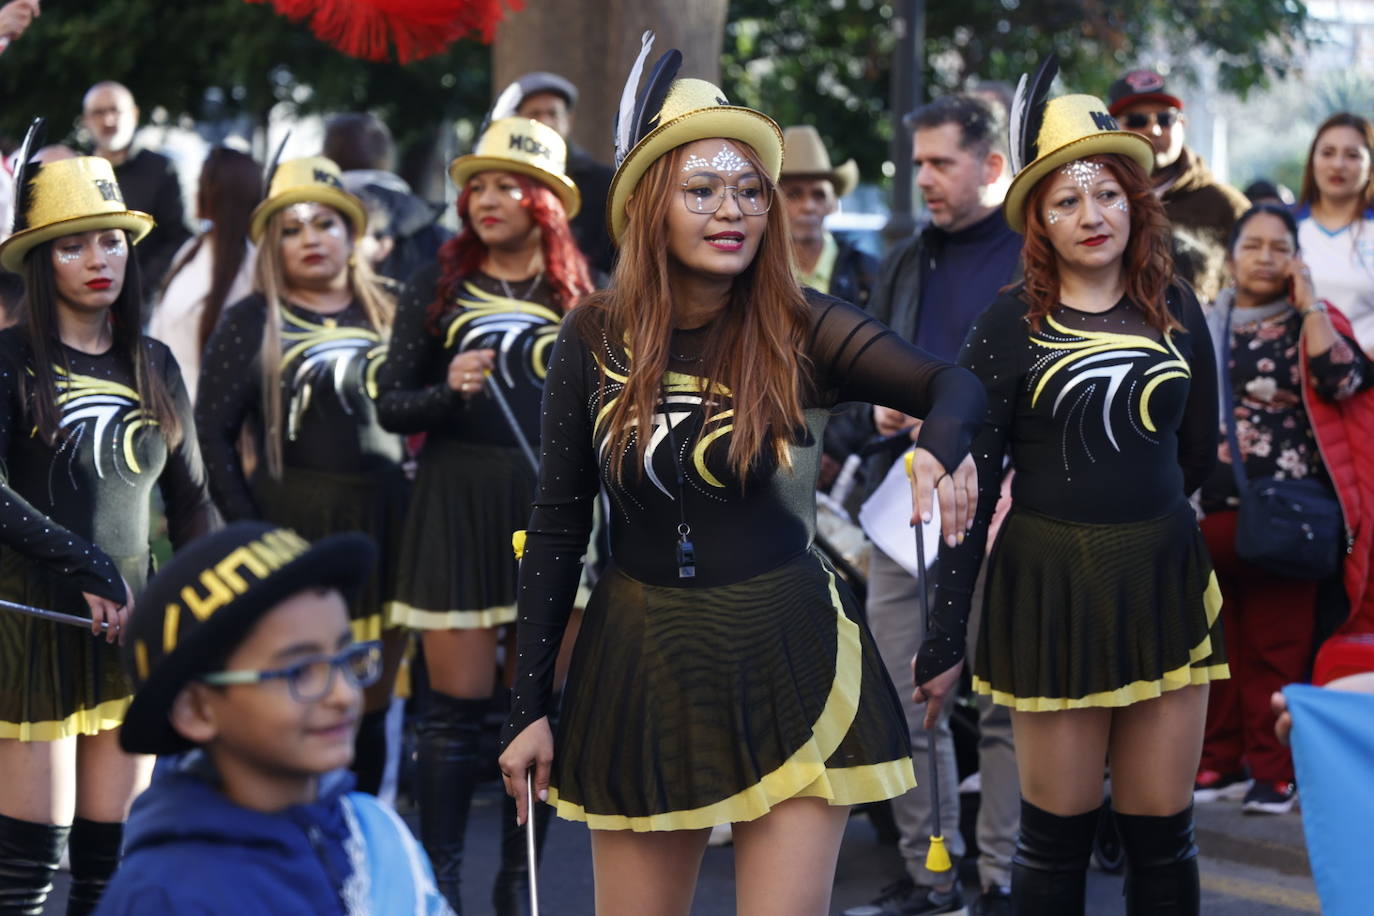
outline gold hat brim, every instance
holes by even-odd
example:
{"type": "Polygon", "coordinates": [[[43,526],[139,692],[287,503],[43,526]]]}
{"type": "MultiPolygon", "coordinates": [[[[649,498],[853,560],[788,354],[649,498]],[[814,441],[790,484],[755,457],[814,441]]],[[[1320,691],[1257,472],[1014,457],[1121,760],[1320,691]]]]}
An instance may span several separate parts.
{"type": "Polygon", "coordinates": [[[783,161],[783,134],[778,125],[764,114],[744,107],[720,105],[689,111],[660,125],[642,138],[629,152],[614,175],[608,196],[607,219],[613,240],[618,245],[627,225],[626,205],[636,186],[649,166],[664,154],[682,145],[703,139],[719,138],[747,143],[760,158],[771,180],[777,182],[783,161]]]}
{"type": "Polygon", "coordinates": [[[129,235],[131,244],[139,244],[155,226],[154,218],[149,214],[139,211],[129,210],[122,212],[94,214],[67,219],[29,228],[13,234],[0,245],[0,265],[6,270],[16,273],[21,272],[24,258],[29,251],[45,242],[61,237],[99,230],[115,228],[125,230],[129,235]]]}
{"type": "Polygon", "coordinates": [[[311,183],[291,187],[261,202],[254,210],[250,220],[249,235],[254,244],[260,243],[271,217],[284,208],[299,203],[319,203],[332,207],[345,215],[352,225],[355,240],[363,237],[367,228],[367,217],[365,208],[357,197],[343,190],[321,183],[311,183]]]}
{"type": "Polygon", "coordinates": [[[474,175],[487,171],[505,171],[523,174],[541,182],[558,196],[563,205],[569,220],[575,217],[581,208],[581,194],[573,181],[565,176],[556,174],[525,162],[498,157],[469,154],[455,159],[450,165],[449,174],[460,194],[469,179],[474,175]]]}
{"type": "Polygon", "coordinates": [[[1154,168],[1154,150],[1148,140],[1133,132],[1117,130],[1094,133],[1068,142],[1039,157],[1020,171],[1011,182],[1004,201],[1004,213],[1008,224],[1016,233],[1025,234],[1025,204],[1031,192],[1042,178],[1070,162],[1102,154],[1119,154],[1136,161],[1148,175],[1154,168]]]}

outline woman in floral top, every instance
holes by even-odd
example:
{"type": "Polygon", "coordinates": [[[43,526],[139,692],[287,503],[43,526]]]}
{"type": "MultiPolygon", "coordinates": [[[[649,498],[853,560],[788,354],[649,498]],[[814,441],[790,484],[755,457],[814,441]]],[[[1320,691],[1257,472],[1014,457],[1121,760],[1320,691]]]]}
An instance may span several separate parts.
{"type": "MultiPolygon", "coordinates": [[[[1291,214],[1275,205],[1258,205],[1243,215],[1234,227],[1226,261],[1234,282],[1214,304],[1209,319],[1221,366],[1227,366],[1229,384],[1221,385],[1222,409],[1233,411],[1246,478],[1314,478],[1330,484],[1318,439],[1305,406],[1314,397],[1337,403],[1352,396],[1371,382],[1370,365],[1354,341],[1335,331],[1329,303],[1314,297],[1311,274],[1298,255],[1297,229],[1291,214]]],[[[1237,558],[1235,548],[1238,496],[1223,412],[1218,466],[1202,489],[1203,527],[1224,597],[1223,623],[1233,679],[1212,684],[1205,742],[1195,794],[1196,801],[1243,797],[1247,813],[1284,813],[1292,808],[1295,795],[1291,754],[1276,741],[1269,697],[1278,688],[1303,678],[1311,657],[1318,582],[1286,578],[1237,558]]]]}

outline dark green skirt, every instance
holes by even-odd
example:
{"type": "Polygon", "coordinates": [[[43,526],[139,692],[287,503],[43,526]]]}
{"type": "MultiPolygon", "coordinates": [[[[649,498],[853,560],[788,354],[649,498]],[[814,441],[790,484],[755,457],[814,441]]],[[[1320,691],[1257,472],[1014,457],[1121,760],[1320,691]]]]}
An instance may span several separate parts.
{"type": "Polygon", "coordinates": [[[585,612],[563,698],[550,798],[560,816],[587,822],[592,829],[668,830],[691,829],[757,818],[782,800],[815,796],[839,806],[895,797],[915,785],[906,719],[852,594],[819,554],[808,552],[773,570],[739,583],[709,589],[650,586],[613,567],[598,582],[585,612]]]}
{"type": "MultiPolygon", "coordinates": [[[[134,690],[120,663],[120,649],[85,629],[0,610],[0,738],[47,742],[74,735],[91,735],[120,726],[134,690]]],[[[0,548],[0,598],[89,618],[90,610],[78,587],[8,548],[0,548]]],[[[147,554],[134,557],[111,557],[135,594],[141,591],[149,573],[149,558],[147,554]]]]}
{"type": "Polygon", "coordinates": [[[512,549],[512,533],[528,526],[535,482],[527,461],[517,448],[467,444],[441,437],[430,437],[421,453],[414,494],[401,541],[398,583],[392,621],[419,629],[481,629],[514,622],[518,567],[512,549]]]}
{"type": "Polygon", "coordinates": [[[253,485],[256,501],[266,521],[290,528],[312,542],[329,535],[350,531],[365,532],[378,543],[378,563],[373,575],[349,607],[356,641],[375,640],[390,623],[390,607],[395,595],[400,536],[406,512],[409,484],[399,467],[365,475],[342,474],[289,468],[284,469],[281,480],[274,480],[262,470],[255,477],[253,485]]]}
{"type": "Polygon", "coordinates": [[[982,624],[974,671],[974,688],[1000,704],[1024,711],[1045,711],[1089,707],[1119,707],[1156,697],[1167,691],[1229,677],[1220,617],[1221,595],[1206,547],[1191,506],[1185,503],[1176,512],[1157,519],[1121,524],[1091,524],[1065,521],[1014,506],[988,559],[982,624]]]}

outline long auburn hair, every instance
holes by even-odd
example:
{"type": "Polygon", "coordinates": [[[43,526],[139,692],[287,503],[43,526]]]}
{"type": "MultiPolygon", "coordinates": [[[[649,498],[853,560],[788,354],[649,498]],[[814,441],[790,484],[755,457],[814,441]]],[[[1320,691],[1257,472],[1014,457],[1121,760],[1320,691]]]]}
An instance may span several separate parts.
{"type": "MultiPolygon", "coordinates": [[[[1314,161],[1317,148],[1323,134],[1333,127],[1349,127],[1360,135],[1368,152],[1374,159],[1374,126],[1368,118],[1348,112],[1339,112],[1327,118],[1318,128],[1314,135],[1304,168],[1299,205],[1310,205],[1319,201],[1322,195],[1315,181],[1314,161]]],[[[1370,176],[1360,194],[1360,213],[1374,206],[1374,167],[1370,176]]]]}
{"type": "MultiPolygon", "coordinates": [[[[1162,333],[1183,328],[1167,307],[1166,292],[1174,277],[1169,224],[1161,203],[1154,195],[1148,175],[1133,159],[1117,154],[1101,154],[1084,158],[1109,168],[1125,192],[1130,206],[1130,234],[1122,259],[1122,271],[1128,297],[1145,313],[1148,323],[1162,333]]],[[[1025,203],[1025,241],[1023,247],[1024,284],[1023,297],[1030,304],[1026,316],[1032,328],[1039,330],[1040,322],[1059,302],[1060,280],[1057,255],[1050,241],[1041,209],[1052,187],[1052,173],[1039,180],[1025,203]]]]}
{"type": "MultiPolygon", "coordinates": [[[[730,389],[735,413],[727,461],[742,483],[760,455],[770,451],[778,467],[790,467],[788,445],[803,422],[801,372],[808,360],[803,347],[809,326],[805,297],[794,275],[785,208],[775,203],[768,212],[760,246],[752,263],[733,282],[726,307],[715,320],[703,347],[701,375],[730,389]]],[[[624,343],[631,357],[628,379],[607,415],[609,455],[621,455],[628,448],[635,428],[648,430],[670,359],[669,344],[673,326],[673,293],[670,286],[667,215],[671,206],[683,206],[678,177],[685,148],[679,147],[650,164],[627,205],[628,225],[623,237],[611,287],[590,296],[574,318],[585,341],[598,343],[603,329],[608,341],[624,343]]],[[[741,141],[733,140],[774,194],[779,193],[755,151],[741,141]]],[[[647,437],[633,437],[637,454],[636,469],[642,469],[647,437]]],[[[608,379],[603,364],[600,395],[604,402],[608,379]]],[[[618,477],[623,473],[623,462],[612,461],[612,472],[618,477]]],[[[707,403],[707,419],[716,412],[716,404],[707,403]]]]}
{"type": "MultiPolygon", "coordinates": [[[[56,366],[71,373],[68,355],[61,345],[57,313],[59,299],[52,259],[52,248],[59,239],[37,245],[26,254],[22,268],[26,291],[22,310],[26,341],[31,355],[32,380],[27,399],[31,406],[33,424],[44,444],[55,447],[63,436],[60,425],[61,413],[57,403],[56,366]]],[[[129,243],[129,251],[122,288],[109,310],[114,354],[132,370],[141,408],[154,418],[169,450],[180,443],[184,433],[170,393],[161,375],[153,371],[141,327],[141,274],[129,243]]]]}
{"type": "MultiPolygon", "coordinates": [[[[263,295],[266,302],[266,314],[260,356],[262,375],[262,410],[265,440],[264,447],[268,471],[275,478],[280,479],[283,466],[281,376],[281,311],[288,286],[281,252],[285,211],[280,209],[270,217],[256,253],[254,282],[255,290],[263,295]]],[[[390,331],[395,309],[395,300],[374,274],[365,257],[350,256],[346,268],[349,288],[355,300],[359,302],[373,330],[385,337],[390,331]]],[[[356,239],[355,228],[343,213],[335,210],[336,214],[348,228],[351,239],[356,239]]]]}
{"type": "MultiPolygon", "coordinates": [[[[565,315],[585,295],[593,289],[587,262],[572,236],[563,204],[556,194],[541,182],[523,174],[511,172],[512,177],[524,193],[520,204],[529,214],[540,231],[541,249],[545,275],[553,289],[555,303],[565,315]]],[[[479,270],[488,250],[473,228],[467,216],[471,197],[471,191],[465,186],[460,192],[456,206],[463,228],[460,234],[446,241],[439,250],[440,277],[436,285],[435,298],[428,306],[426,315],[428,328],[437,333],[439,319],[455,300],[464,280],[479,270]]]]}
{"type": "Polygon", "coordinates": [[[158,297],[164,295],[173,278],[208,244],[211,255],[211,283],[203,299],[197,331],[198,349],[202,350],[214,329],[249,250],[246,240],[252,211],[263,196],[263,180],[261,168],[251,156],[228,147],[216,146],[208,154],[200,171],[197,195],[197,209],[199,217],[210,221],[210,229],[195,239],[184,255],[172,267],[163,281],[158,297]]]}

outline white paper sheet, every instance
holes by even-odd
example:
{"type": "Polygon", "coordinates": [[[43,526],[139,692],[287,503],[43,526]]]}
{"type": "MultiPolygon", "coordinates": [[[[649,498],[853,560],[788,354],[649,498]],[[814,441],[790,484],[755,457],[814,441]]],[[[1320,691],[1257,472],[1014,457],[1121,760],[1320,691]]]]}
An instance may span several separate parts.
{"type": "MultiPolygon", "coordinates": [[[[881,484],[859,510],[859,523],[873,543],[914,577],[920,578],[915,542],[916,530],[909,524],[912,512],[911,487],[906,471],[906,459],[904,454],[895,461],[881,484]]],[[[935,562],[940,542],[940,515],[938,504],[933,506],[931,521],[924,525],[924,552],[927,568],[935,562]]]]}

